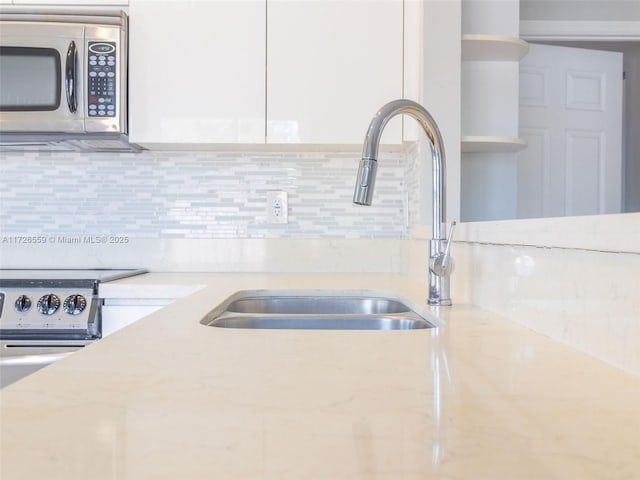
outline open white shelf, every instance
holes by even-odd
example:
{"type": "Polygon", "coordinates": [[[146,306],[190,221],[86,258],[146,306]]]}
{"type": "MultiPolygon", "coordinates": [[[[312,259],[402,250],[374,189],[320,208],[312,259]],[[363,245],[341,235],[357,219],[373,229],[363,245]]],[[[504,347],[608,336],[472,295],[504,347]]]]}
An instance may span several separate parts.
{"type": "Polygon", "coordinates": [[[514,137],[492,136],[461,136],[461,153],[514,153],[526,148],[527,144],[526,140],[514,137]]]}
{"type": "Polygon", "coordinates": [[[527,42],[519,38],[500,35],[486,34],[464,34],[462,37],[462,60],[473,61],[518,61],[528,52],[529,47],[527,42]]]}

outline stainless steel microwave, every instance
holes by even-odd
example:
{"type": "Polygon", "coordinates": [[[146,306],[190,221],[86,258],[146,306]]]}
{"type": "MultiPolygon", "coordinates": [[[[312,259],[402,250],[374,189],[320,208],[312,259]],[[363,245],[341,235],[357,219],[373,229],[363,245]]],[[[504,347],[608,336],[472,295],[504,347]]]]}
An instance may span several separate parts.
{"type": "Polygon", "coordinates": [[[38,149],[42,147],[65,150],[132,150],[127,140],[127,16],[122,12],[111,14],[74,14],[64,11],[43,13],[6,8],[0,12],[0,149],[38,149]]]}

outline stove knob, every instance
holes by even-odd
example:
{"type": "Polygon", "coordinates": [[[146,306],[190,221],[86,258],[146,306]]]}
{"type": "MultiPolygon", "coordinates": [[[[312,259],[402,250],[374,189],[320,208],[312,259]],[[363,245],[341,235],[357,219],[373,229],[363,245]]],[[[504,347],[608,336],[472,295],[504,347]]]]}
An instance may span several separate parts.
{"type": "Polygon", "coordinates": [[[52,315],[59,309],[60,305],[60,301],[59,297],[52,293],[43,296],[38,300],[37,307],[39,312],[45,315],[52,315]]]}
{"type": "Polygon", "coordinates": [[[82,295],[76,294],[70,296],[66,298],[63,304],[63,308],[65,312],[71,315],[79,315],[86,307],[86,299],[82,295]]]}
{"type": "Polygon", "coordinates": [[[31,300],[28,296],[24,295],[20,295],[17,300],[16,300],[14,305],[17,312],[22,313],[26,312],[31,309],[32,304],[31,300]]]}

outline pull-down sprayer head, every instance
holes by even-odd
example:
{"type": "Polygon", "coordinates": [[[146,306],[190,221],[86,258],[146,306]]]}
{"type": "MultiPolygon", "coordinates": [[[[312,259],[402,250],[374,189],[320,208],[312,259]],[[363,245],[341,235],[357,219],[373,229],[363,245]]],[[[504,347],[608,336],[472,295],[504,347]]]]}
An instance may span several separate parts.
{"type": "Polygon", "coordinates": [[[354,192],[353,203],[369,206],[372,204],[373,195],[378,163],[376,159],[362,158],[359,167],[357,175],[356,186],[354,192]]]}

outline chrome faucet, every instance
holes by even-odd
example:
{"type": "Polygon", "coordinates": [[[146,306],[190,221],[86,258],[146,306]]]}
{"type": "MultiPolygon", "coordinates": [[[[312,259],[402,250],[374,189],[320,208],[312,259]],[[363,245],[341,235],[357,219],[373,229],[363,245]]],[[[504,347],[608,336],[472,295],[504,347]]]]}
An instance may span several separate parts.
{"type": "Polygon", "coordinates": [[[453,270],[453,262],[449,254],[450,243],[456,223],[452,222],[448,240],[443,229],[446,214],[445,201],[445,161],[443,140],[436,122],[424,107],[412,100],[400,99],[385,104],[372,118],[364,140],[363,153],[357,176],[353,199],[354,204],[371,205],[375,181],[379,143],[384,128],[390,119],[399,114],[406,114],[414,118],[422,127],[430,142],[432,158],[433,190],[432,238],[429,243],[429,293],[428,304],[446,306],[451,305],[449,278],[453,270]]]}

